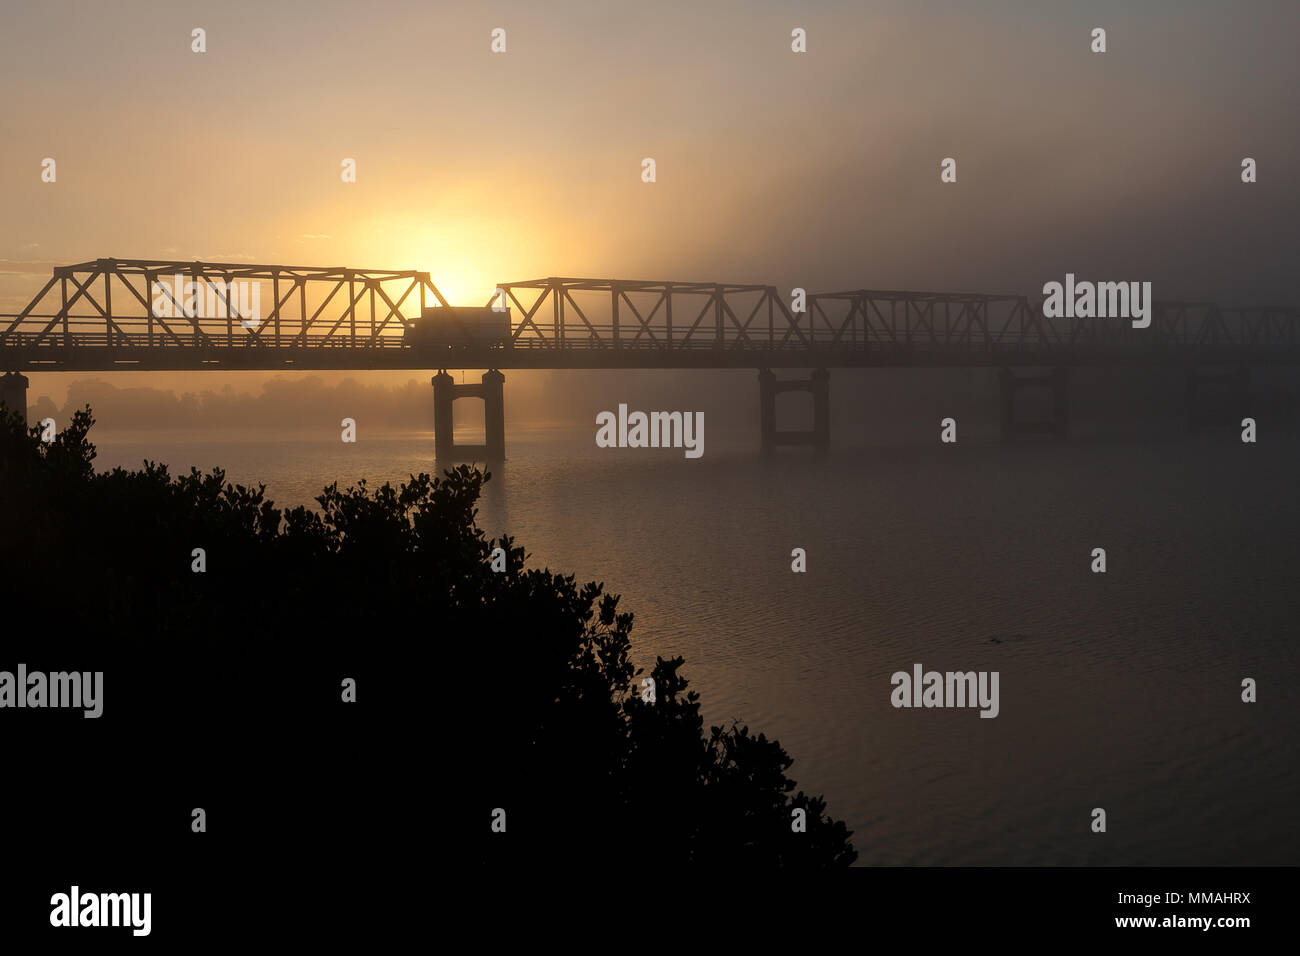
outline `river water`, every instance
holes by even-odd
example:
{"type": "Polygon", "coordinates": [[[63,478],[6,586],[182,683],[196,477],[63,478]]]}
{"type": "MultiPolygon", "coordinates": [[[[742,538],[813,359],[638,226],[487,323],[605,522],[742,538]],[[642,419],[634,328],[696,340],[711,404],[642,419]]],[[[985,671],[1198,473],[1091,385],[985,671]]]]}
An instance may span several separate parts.
{"type": "MultiPolygon", "coordinates": [[[[507,530],[530,552],[532,563],[603,582],[635,616],[634,659],[641,666],[680,653],[708,724],[738,720],[779,739],[796,761],[789,773],[852,829],[861,864],[1114,865],[1294,864],[1300,861],[1299,691],[1300,443],[1294,437],[1243,444],[1236,433],[1001,444],[988,434],[941,446],[937,435],[887,443],[839,433],[830,457],[792,448],[764,460],[752,431],[709,435],[706,455],[694,461],[671,449],[598,449],[593,431],[511,428],[505,466],[496,468],[481,503],[480,523],[491,536],[507,530]],[[977,709],[892,707],[890,675],[919,663],[927,670],[1000,672],[1000,713],[981,720],[977,709]],[[1258,703],[1241,702],[1242,679],[1258,681],[1258,703]],[[793,548],[807,550],[807,572],[791,573],[793,548]],[[1107,571],[1092,573],[1093,548],[1106,549],[1107,571]],[[1107,833],[1092,833],[1092,811],[1107,813],[1107,833]]],[[[180,468],[222,466],[234,482],[265,482],[277,504],[306,504],[329,481],[395,481],[432,467],[432,434],[367,437],[359,442],[174,433],[97,431],[98,467],[136,466],[146,457],[180,468]]]]}

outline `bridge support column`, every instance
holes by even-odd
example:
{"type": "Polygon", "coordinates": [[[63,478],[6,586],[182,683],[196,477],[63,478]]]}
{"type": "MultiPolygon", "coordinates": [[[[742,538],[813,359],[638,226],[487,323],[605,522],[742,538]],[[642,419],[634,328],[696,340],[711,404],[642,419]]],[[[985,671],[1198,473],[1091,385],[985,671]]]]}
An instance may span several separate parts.
{"type": "Polygon", "coordinates": [[[822,368],[813,371],[811,380],[814,409],[814,426],[813,430],[814,444],[819,452],[828,451],[830,440],[829,411],[829,370],[822,368]]]}
{"type": "Polygon", "coordinates": [[[764,454],[769,454],[773,451],[776,444],[775,414],[776,380],[775,374],[769,369],[759,369],[760,408],[761,447],[764,454]]]}
{"type": "Polygon", "coordinates": [[[1188,429],[1193,435],[1214,428],[1233,428],[1238,426],[1242,418],[1248,416],[1251,397],[1250,369],[1245,365],[1235,370],[1224,373],[1198,372],[1191,368],[1187,368],[1184,411],[1188,429]]]}
{"type": "Polygon", "coordinates": [[[494,461],[503,461],[505,457],[504,388],[504,375],[499,370],[491,369],[482,375],[482,392],[485,405],[484,413],[486,452],[486,459],[494,461]]]}
{"type": "Polygon", "coordinates": [[[813,445],[819,453],[825,453],[829,447],[830,430],[829,421],[829,371],[823,368],[814,370],[809,380],[778,380],[770,369],[759,369],[761,447],[765,454],[771,454],[778,445],[813,445]],[[776,395],[788,391],[811,391],[813,398],[813,426],[811,430],[793,431],[777,431],[775,421],[776,395]]]}
{"type": "Polygon", "coordinates": [[[1061,438],[1068,437],[1069,428],[1068,405],[1068,368],[1058,367],[1045,375],[1018,375],[1008,368],[1002,369],[999,374],[1001,436],[1006,441],[1025,434],[1046,434],[1061,438]],[[1034,421],[1018,420],[1015,414],[1015,400],[1018,390],[1050,388],[1052,395],[1052,414],[1050,419],[1034,421]]]}
{"type": "Polygon", "coordinates": [[[23,375],[17,372],[9,372],[0,377],[0,406],[4,406],[9,413],[17,413],[25,423],[27,419],[27,389],[30,381],[23,375]]]}
{"type": "Polygon", "coordinates": [[[505,457],[504,390],[504,375],[498,370],[492,369],[484,373],[480,384],[457,385],[451,375],[442,369],[432,379],[435,409],[435,457],[441,461],[474,460],[503,461],[505,457]],[[454,442],[452,405],[457,398],[481,398],[484,402],[485,445],[458,445],[454,442]]]}
{"type": "Polygon", "coordinates": [[[440,370],[432,379],[434,395],[435,457],[439,460],[451,460],[454,446],[452,405],[454,400],[456,386],[453,377],[444,370],[440,370]]]}

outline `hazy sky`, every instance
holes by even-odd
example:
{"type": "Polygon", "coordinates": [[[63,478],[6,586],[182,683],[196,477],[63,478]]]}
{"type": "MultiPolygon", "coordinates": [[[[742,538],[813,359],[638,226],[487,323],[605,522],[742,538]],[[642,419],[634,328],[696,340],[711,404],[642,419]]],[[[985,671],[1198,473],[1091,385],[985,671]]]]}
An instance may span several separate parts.
{"type": "Polygon", "coordinates": [[[18,311],[57,264],[111,255],[426,270],[453,303],[483,304],[497,282],[551,275],[756,282],[821,291],[857,287],[1031,293],[1070,270],[1085,277],[1153,281],[1156,299],[1212,298],[1226,304],[1300,303],[1295,267],[1300,245],[1300,57],[1300,2],[844,2],[565,2],[492,3],[122,2],[7,4],[0,36],[0,218],[0,311],[18,311]],[[1090,30],[1107,28],[1108,53],[1090,53],[1090,30]],[[1240,183],[1240,160],[1257,159],[1259,182],[1240,183]],[[958,183],[940,183],[939,162],[957,159],[958,183]],[[56,159],[58,183],[41,183],[41,159],[56,159]],[[207,30],[207,53],[190,52],[192,28],[207,30]],[[507,30],[507,53],[490,52],[492,28],[507,30]],[[641,182],[641,159],[656,158],[658,182],[641,182]],[[340,182],[342,158],[356,159],[358,182],[340,182]],[[807,54],[790,52],[793,28],[807,30],[807,54]]]}

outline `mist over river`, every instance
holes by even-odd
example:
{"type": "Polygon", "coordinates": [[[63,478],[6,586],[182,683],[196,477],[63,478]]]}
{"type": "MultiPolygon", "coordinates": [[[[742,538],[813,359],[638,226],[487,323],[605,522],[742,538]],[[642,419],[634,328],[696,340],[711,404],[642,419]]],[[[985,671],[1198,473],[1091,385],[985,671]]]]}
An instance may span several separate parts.
{"type": "MultiPolygon", "coordinates": [[[[530,563],[603,582],[634,615],[633,648],[639,666],[680,653],[691,688],[701,693],[705,725],[739,720],[778,739],[795,760],[790,774],[804,791],[826,796],[829,814],[848,823],[862,865],[927,864],[1200,865],[1293,864],[1300,860],[1297,655],[1300,440],[1263,432],[1257,444],[1243,444],[1235,430],[1188,438],[1179,431],[1002,444],[989,429],[964,431],[956,445],[939,444],[937,423],[906,438],[880,437],[863,428],[837,427],[830,456],[790,448],[764,460],[755,427],[708,432],[704,456],[690,461],[680,449],[597,449],[592,428],[509,428],[505,466],[492,467],[478,517],[488,535],[510,532],[530,552],[530,563]],[[998,717],[982,720],[976,708],[894,708],[890,676],[920,663],[927,670],[1000,672],[998,717]],[[1108,833],[1089,832],[1092,808],[1107,810],[1108,833]],[[807,550],[807,573],[791,573],[793,548],[807,550]],[[1258,682],[1258,703],[1241,702],[1245,677],[1258,682]],[[1106,548],[1107,573],[1092,573],[1092,550],[1106,548]]],[[[432,433],[373,436],[348,445],[326,430],[317,438],[103,430],[95,428],[99,469],[157,459],[177,469],[223,467],[235,483],[265,483],[277,505],[307,504],[329,482],[396,482],[432,467],[432,433]]]]}

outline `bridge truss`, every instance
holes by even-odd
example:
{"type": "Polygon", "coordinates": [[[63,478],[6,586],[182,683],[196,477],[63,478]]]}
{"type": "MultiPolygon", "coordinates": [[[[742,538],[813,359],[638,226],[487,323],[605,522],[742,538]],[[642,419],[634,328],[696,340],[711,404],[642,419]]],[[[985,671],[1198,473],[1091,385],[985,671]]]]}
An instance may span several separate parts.
{"type": "Polygon", "coordinates": [[[145,260],[100,259],[58,268],[22,312],[0,316],[0,365],[7,369],[397,368],[804,367],[1229,363],[1300,363],[1300,310],[1287,308],[1221,308],[1209,302],[1155,302],[1150,327],[1138,330],[1126,319],[1046,318],[1039,300],[1022,296],[861,290],[806,294],[806,311],[793,312],[790,296],[768,285],[560,278],[501,283],[488,304],[511,310],[511,337],[505,346],[412,346],[403,335],[425,308],[450,306],[425,272],[145,260]],[[262,307],[254,322],[244,317],[252,287],[262,307]],[[185,299],[186,282],[203,295],[185,299]]]}

